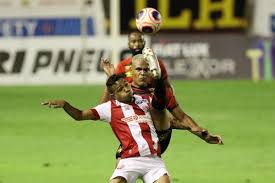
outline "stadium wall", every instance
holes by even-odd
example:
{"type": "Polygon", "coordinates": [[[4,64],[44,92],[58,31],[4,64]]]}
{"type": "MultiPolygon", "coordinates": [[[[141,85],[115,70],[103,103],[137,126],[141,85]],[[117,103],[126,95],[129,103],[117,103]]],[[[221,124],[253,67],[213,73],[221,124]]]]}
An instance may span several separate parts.
{"type": "MultiPolygon", "coordinates": [[[[22,1],[18,0],[10,1],[0,0],[0,85],[67,84],[100,83],[105,82],[105,76],[99,66],[102,56],[111,58],[114,45],[120,58],[126,57],[129,53],[127,49],[127,35],[123,34],[114,39],[110,37],[105,26],[105,14],[103,9],[108,1],[93,0],[95,1],[67,0],[54,1],[50,0],[44,0],[22,1]]],[[[171,79],[246,79],[255,78],[269,80],[273,79],[275,75],[275,46],[273,38],[265,35],[247,36],[247,20],[245,16],[245,0],[240,1],[232,0],[223,0],[218,3],[210,1],[185,1],[177,6],[173,0],[163,0],[155,1],[151,0],[129,1],[120,0],[121,6],[127,5],[127,9],[121,9],[121,34],[133,29],[133,19],[136,11],[146,6],[155,7],[161,11],[165,24],[157,35],[146,37],[147,46],[151,46],[160,58],[164,60],[171,79]],[[247,54],[250,49],[257,51],[262,54],[247,54]],[[187,25],[184,20],[189,17],[187,25]]],[[[265,15],[274,21],[274,13],[269,13],[265,15]]],[[[269,32],[274,30],[274,23],[270,23],[269,32]]]]}

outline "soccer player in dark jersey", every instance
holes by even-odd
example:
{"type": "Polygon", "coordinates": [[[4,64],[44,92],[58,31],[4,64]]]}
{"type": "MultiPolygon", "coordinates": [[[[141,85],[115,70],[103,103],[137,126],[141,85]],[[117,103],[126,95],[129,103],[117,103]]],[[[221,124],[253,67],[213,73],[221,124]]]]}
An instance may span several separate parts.
{"type": "MultiPolygon", "coordinates": [[[[173,119],[167,120],[167,123],[161,124],[155,124],[156,128],[158,131],[159,136],[162,146],[162,152],[164,152],[168,145],[170,140],[171,134],[171,129],[188,129],[192,133],[204,140],[208,143],[215,144],[223,144],[222,140],[220,136],[210,134],[206,129],[199,127],[195,121],[183,111],[179,104],[176,101],[173,90],[170,83],[168,79],[167,72],[161,60],[159,60],[159,63],[161,71],[161,76],[164,81],[166,88],[166,108],[169,110],[173,117],[173,119]]],[[[142,82],[139,77],[140,73],[140,66],[132,63],[132,57],[128,57],[120,62],[117,67],[115,71],[114,70],[108,60],[105,60],[105,71],[107,75],[113,72],[120,73],[125,73],[127,81],[132,84],[133,91],[140,94],[143,93],[150,93],[150,87],[154,87],[154,82],[151,80],[147,82],[142,82]]],[[[128,46],[131,51],[133,56],[140,54],[145,46],[145,41],[142,34],[139,32],[133,32],[128,35],[128,46]]],[[[106,89],[101,100],[103,102],[109,99],[108,91],[107,93],[106,89]]]]}

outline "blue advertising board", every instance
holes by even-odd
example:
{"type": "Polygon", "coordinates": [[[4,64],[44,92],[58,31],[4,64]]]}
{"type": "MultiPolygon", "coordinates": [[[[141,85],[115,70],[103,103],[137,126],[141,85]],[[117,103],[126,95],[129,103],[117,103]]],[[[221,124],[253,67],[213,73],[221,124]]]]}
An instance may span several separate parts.
{"type": "MultiPolygon", "coordinates": [[[[80,17],[59,17],[57,18],[0,18],[0,37],[18,37],[39,36],[81,36],[81,25],[82,21],[80,17]]],[[[94,35],[95,33],[94,27],[95,27],[93,18],[89,17],[86,20],[86,25],[87,29],[86,31],[88,35],[94,35]]]]}

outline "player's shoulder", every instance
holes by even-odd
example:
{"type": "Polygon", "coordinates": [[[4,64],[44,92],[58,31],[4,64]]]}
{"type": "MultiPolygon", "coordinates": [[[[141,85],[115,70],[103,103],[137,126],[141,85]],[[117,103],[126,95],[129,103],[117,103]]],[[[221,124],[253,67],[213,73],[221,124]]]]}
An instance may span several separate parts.
{"type": "Polygon", "coordinates": [[[164,62],[162,59],[158,59],[158,61],[160,65],[160,67],[165,67],[164,62]]]}
{"type": "Polygon", "coordinates": [[[125,66],[130,65],[132,61],[132,57],[131,56],[124,59],[125,60],[120,61],[119,65],[125,66]]]}
{"type": "Polygon", "coordinates": [[[101,109],[108,108],[111,104],[111,100],[113,99],[109,100],[100,104],[99,104],[94,108],[101,109]]]}
{"type": "Polygon", "coordinates": [[[117,65],[116,69],[116,73],[119,74],[124,73],[126,74],[126,78],[129,83],[133,82],[132,81],[132,80],[131,76],[132,78],[131,67],[132,57],[129,57],[123,60],[117,65]]]}
{"type": "Polygon", "coordinates": [[[163,61],[164,60],[158,59],[160,68],[162,73],[164,74],[164,79],[167,79],[167,70],[163,61]]]}

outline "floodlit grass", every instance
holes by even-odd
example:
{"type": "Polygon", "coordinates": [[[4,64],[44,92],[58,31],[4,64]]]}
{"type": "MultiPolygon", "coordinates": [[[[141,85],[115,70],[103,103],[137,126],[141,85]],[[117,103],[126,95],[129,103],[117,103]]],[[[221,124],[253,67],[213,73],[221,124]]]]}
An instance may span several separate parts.
{"type": "MultiPolygon", "coordinates": [[[[99,100],[103,86],[64,86],[60,87],[54,86],[40,87],[0,87],[0,183],[74,183],[78,182],[85,183],[99,183],[108,182],[109,178],[114,170],[115,162],[114,156],[118,143],[107,123],[87,121],[83,122],[75,122],[61,109],[50,109],[39,104],[44,101],[49,99],[64,98],[78,108],[86,109],[96,105],[99,100]]],[[[174,85],[178,101],[185,111],[190,115],[202,126],[207,128],[211,132],[222,135],[225,145],[221,146],[207,144],[187,131],[174,130],[170,145],[163,157],[174,183],[269,183],[275,181],[275,82],[255,84],[249,81],[175,81],[174,85]]]]}

